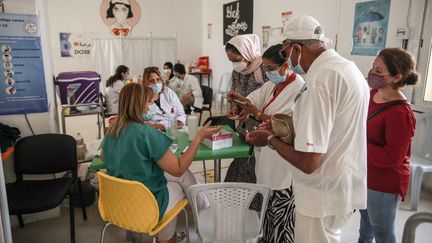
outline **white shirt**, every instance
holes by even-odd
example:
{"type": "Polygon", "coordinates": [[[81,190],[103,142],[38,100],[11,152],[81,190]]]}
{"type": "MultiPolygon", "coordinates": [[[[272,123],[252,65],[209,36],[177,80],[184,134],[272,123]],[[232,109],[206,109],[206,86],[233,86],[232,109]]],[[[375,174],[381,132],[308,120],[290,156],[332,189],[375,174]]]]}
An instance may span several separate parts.
{"type": "Polygon", "coordinates": [[[169,122],[169,115],[171,112],[172,107],[174,110],[175,118],[177,121],[181,121],[184,125],[186,121],[186,115],[183,107],[177,95],[174,91],[169,88],[165,86],[163,90],[159,95],[160,99],[160,105],[165,114],[158,108],[155,116],[153,119],[154,121],[163,125],[168,128],[169,122]]]}
{"type": "Polygon", "coordinates": [[[347,214],[355,209],[362,209],[366,207],[366,192],[367,188],[366,179],[366,124],[369,96],[369,89],[364,77],[355,64],[347,60],[331,49],[325,51],[313,62],[305,76],[307,89],[301,96],[294,110],[293,117],[294,128],[296,132],[295,147],[297,151],[321,153],[321,167],[309,175],[293,167],[294,187],[294,194],[296,202],[296,209],[300,213],[310,217],[320,218],[333,215],[347,214]]]}
{"type": "MultiPolygon", "coordinates": [[[[255,159],[256,157],[255,170],[258,184],[263,184],[269,186],[273,190],[280,190],[289,188],[292,184],[291,165],[274,150],[267,147],[261,147],[259,152],[255,151],[255,159]]],[[[296,75],[296,79],[282,90],[275,100],[265,109],[263,113],[269,115],[273,115],[279,113],[290,114],[294,105],[294,100],[304,84],[304,80],[300,75],[296,75]]],[[[273,91],[276,85],[271,82],[265,82],[262,87],[254,91],[246,97],[252,102],[261,112],[263,107],[267,105],[273,96],[273,91]]]]}
{"type": "Polygon", "coordinates": [[[196,77],[191,75],[185,74],[185,76],[183,80],[176,78],[173,80],[169,82],[168,86],[174,90],[178,95],[182,95],[191,91],[192,91],[194,98],[194,106],[198,108],[202,108],[204,99],[203,98],[201,87],[197,78],[196,77]]]}
{"type": "Polygon", "coordinates": [[[106,91],[106,95],[107,113],[110,114],[117,114],[118,112],[118,106],[119,98],[119,94],[124,85],[124,83],[122,80],[118,80],[114,82],[112,87],[107,87],[106,91]]]}

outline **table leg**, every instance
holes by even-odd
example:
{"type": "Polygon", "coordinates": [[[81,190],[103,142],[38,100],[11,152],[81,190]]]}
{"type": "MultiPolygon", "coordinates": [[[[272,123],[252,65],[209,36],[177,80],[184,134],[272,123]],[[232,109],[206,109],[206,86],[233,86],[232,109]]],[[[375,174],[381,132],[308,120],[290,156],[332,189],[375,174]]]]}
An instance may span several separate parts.
{"type": "Polygon", "coordinates": [[[214,162],[214,182],[221,182],[221,159],[215,159],[214,162]]]}
{"type": "Polygon", "coordinates": [[[66,130],[65,125],[66,127],[65,122],[65,118],[64,114],[65,108],[62,108],[61,113],[62,130],[63,134],[66,134],[66,130]]]}

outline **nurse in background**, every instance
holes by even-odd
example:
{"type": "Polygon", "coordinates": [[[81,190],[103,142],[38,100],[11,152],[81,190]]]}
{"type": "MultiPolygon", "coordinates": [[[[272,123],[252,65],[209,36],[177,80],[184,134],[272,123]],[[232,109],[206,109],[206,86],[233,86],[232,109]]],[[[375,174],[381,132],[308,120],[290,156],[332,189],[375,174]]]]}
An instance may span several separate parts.
{"type": "Polygon", "coordinates": [[[107,114],[113,115],[118,113],[118,108],[119,96],[120,92],[124,85],[125,80],[127,80],[129,75],[129,68],[123,65],[121,65],[116,68],[115,74],[109,78],[106,82],[106,88],[107,86],[106,95],[106,99],[107,107],[108,109],[107,114]]]}
{"type": "Polygon", "coordinates": [[[173,64],[170,62],[165,62],[163,68],[163,77],[164,83],[168,85],[169,87],[169,82],[174,80],[175,76],[174,77],[173,64]]]}
{"type": "Polygon", "coordinates": [[[173,113],[177,122],[177,127],[180,128],[184,126],[186,119],[186,115],[182,105],[176,93],[172,90],[164,85],[161,75],[157,67],[148,67],[144,69],[143,78],[143,85],[147,86],[151,88],[155,94],[154,99],[153,97],[154,103],[149,108],[146,118],[147,121],[162,124],[165,128],[168,127],[170,114],[173,113]]]}

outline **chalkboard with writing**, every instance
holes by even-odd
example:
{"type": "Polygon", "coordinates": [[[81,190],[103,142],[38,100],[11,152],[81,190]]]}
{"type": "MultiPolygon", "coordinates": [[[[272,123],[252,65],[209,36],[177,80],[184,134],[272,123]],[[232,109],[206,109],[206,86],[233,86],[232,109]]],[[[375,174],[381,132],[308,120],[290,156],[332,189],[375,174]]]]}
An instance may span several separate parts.
{"type": "Polygon", "coordinates": [[[223,31],[224,39],[223,37],[224,44],[229,41],[233,36],[244,34],[248,34],[253,32],[253,0],[241,0],[228,3],[223,5],[223,31]]]}

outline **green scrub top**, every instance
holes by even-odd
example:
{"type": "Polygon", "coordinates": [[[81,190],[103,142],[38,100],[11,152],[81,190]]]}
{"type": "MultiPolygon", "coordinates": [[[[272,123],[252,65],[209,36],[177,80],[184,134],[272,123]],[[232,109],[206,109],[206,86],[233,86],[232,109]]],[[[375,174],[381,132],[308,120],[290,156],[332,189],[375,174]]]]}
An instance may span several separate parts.
{"type": "Polygon", "coordinates": [[[130,122],[120,136],[116,138],[106,135],[103,147],[104,158],[107,171],[108,174],[115,177],[141,182],[152,192],[156,199],[159,207],[159,217],[161,218],[164,214],[168,205],[169,197],[167,185],[167,181],[164,175],[164,171],[158,166],[157,162],[167,151],[172,143],[172,140],[162,133],[152,127],[137,123],[130,122]]]}

